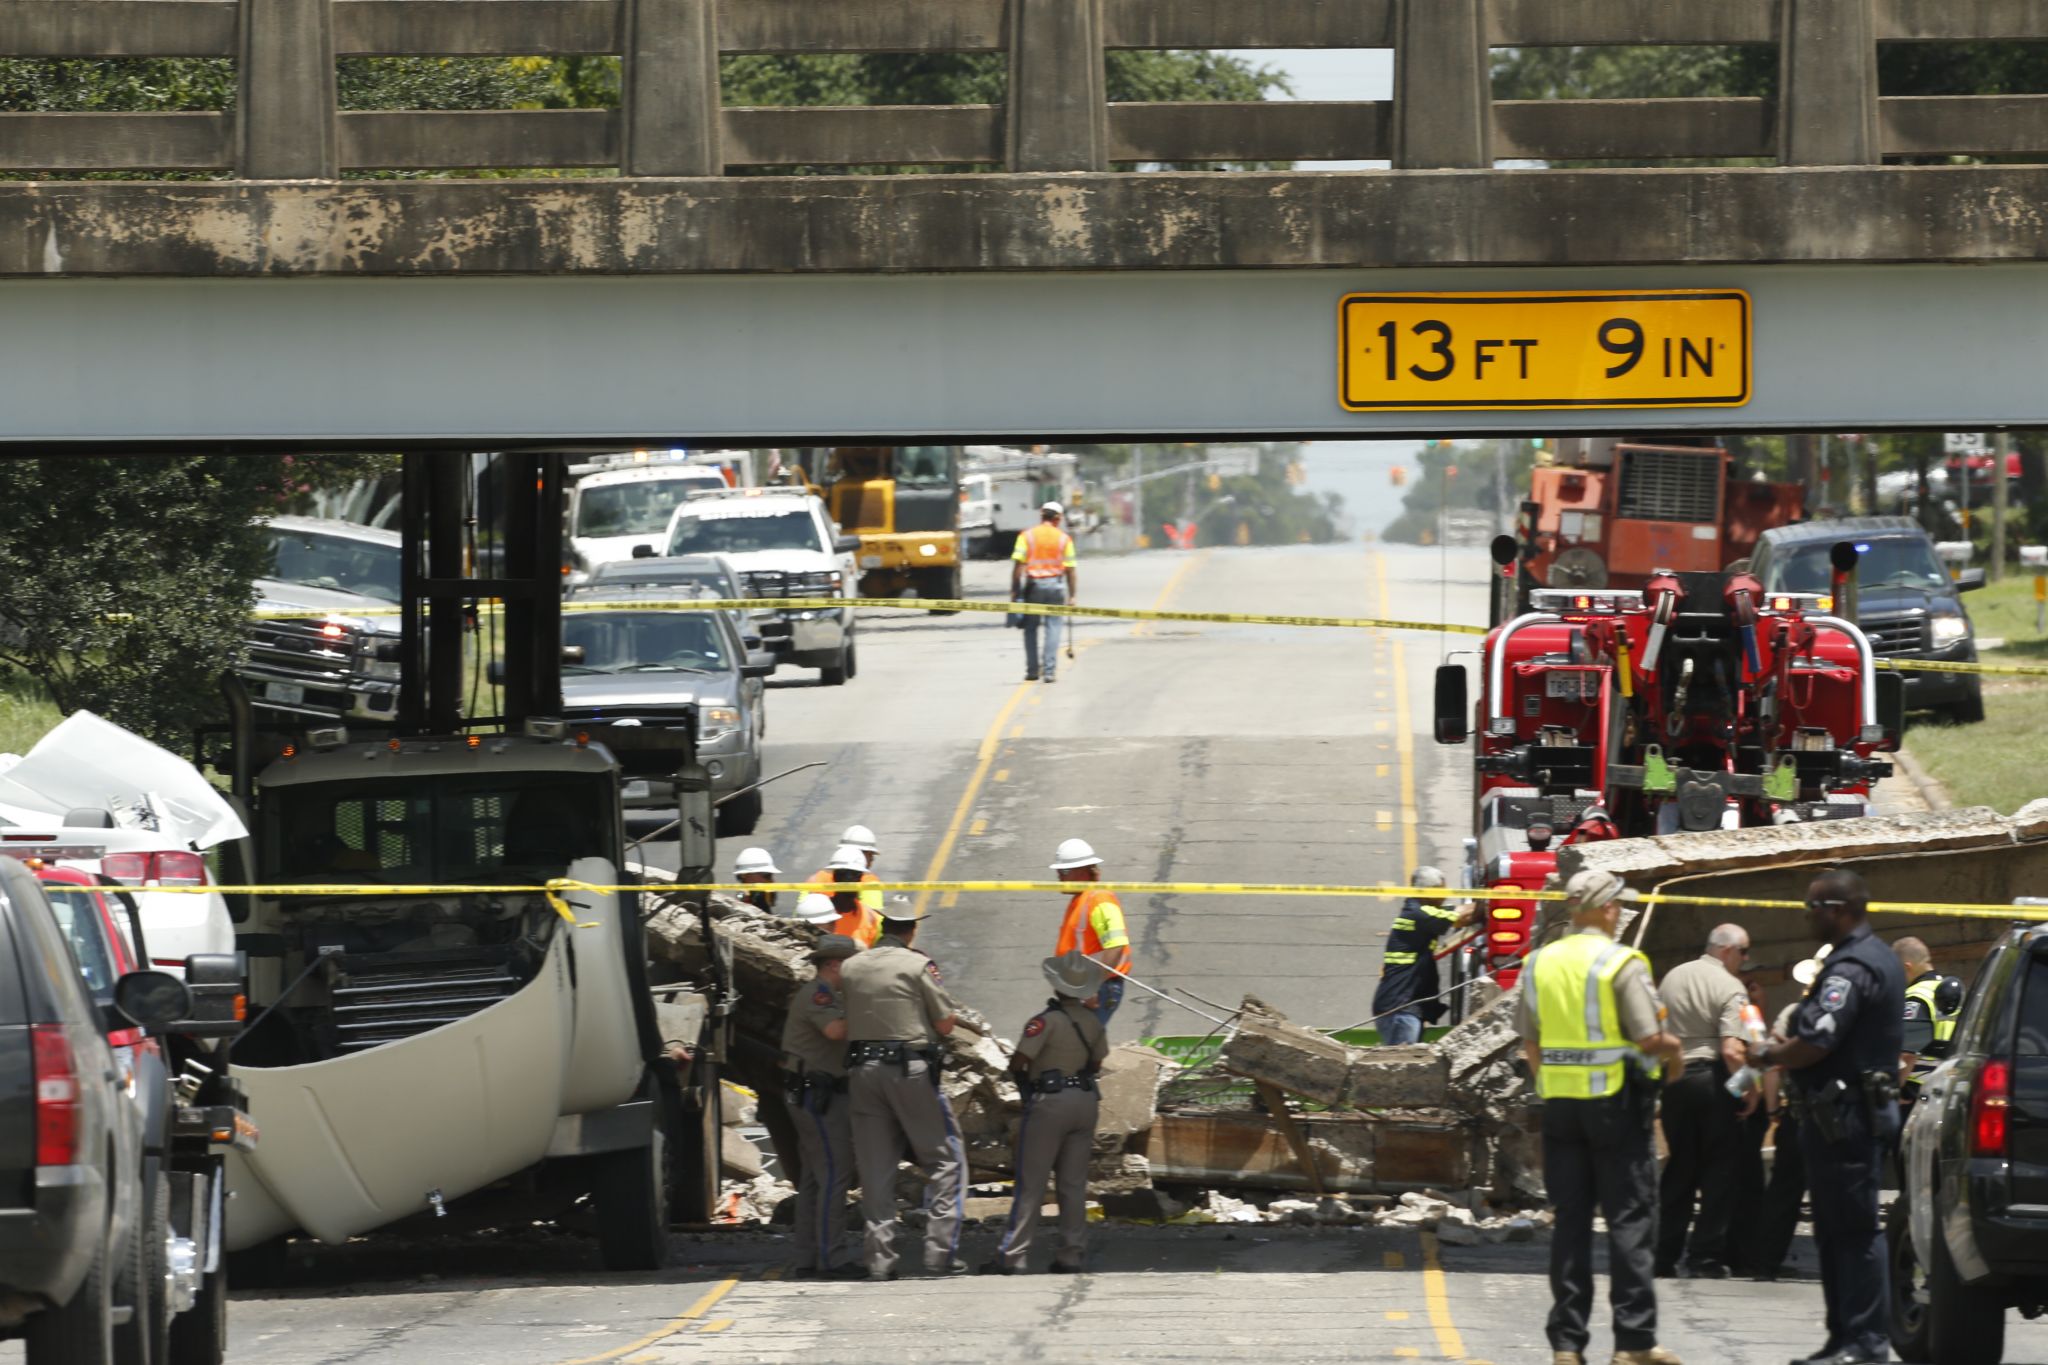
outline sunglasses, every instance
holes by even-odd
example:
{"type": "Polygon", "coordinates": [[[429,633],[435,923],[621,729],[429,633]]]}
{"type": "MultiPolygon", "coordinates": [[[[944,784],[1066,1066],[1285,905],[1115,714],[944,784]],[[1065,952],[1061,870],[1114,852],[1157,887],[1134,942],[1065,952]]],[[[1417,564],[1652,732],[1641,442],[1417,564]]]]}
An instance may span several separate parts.
{"type": "Polygon", "coordinates": [[[1835,898],[1809,898],[1804,902],[1808,909],[1821,909],[1829,907],[1840,907],[1849,904],[1846,900],[1835,898]]]}

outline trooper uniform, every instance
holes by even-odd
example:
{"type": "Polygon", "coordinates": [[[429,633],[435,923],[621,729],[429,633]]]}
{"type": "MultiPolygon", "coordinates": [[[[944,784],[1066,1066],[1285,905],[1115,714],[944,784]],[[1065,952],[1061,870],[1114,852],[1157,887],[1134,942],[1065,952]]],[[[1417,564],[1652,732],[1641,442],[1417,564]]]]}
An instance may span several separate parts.
{"type": "Polygon", "coordinates": [[[1903,1029],[1905,980],[1896,956],[1862,923],[1832,946],[1821,975],[1793,1017],[1794,1037],[1826,1052],[1822,1059],[1791,1073],[1792,1100],[1798,1119],[1823,1279],[1828,1340],[1823,1356],[1850,1349],[1880,1361],[1887,1356],[1888,1263],[1877,1209],[1884,1155],[1898,1135],[1897,1077],[1903,1029]]]}
{"type": "Polygon", "coordinates": [[[1009,1274],[1023,1270],[1039,1220],[1047,1177],[1053,1176],[1059,1215],[1059,1244],[1052,1269],[1071,1273],[1081,1268],[1085,1245],[1088,1171],[1099,1105],[1096,1077],[1109,1051],[1104,1025],[1082,1001],[1097,991],[1104,977],[1099,965],[1077,951],[1045,960],[1044,968],[1058,994],[1026,1024],[1014,1053],[1025,1108],[1017,1140],[1017,1171],[1012,1209],[991,1270],[1009,1274]]]}
{"type": "Polygon", "coordinates": [[[1662,1032],[1661,1009],[1644,955],[1613,940],[1598,928],[1586,926],[1541,948],[1528,959],[1517,998],[1517,1032],[1542,1050],[1536,1086],[1541,1097],[1544,1177],[1557,1214],[1551,1254],[1553,1305],[1545,1330],[1554,1352],[1581,1354],[1586,1350],[1594,1289],[1592,1221],[1596,1205],[1608,1223],[1613,1324],[1616,1352],[1656,1352],[1656,1305],[1652,1263],[1656,1221],[1656,1164],[1652,1135],[1656,1103],[1656,1064],[1631,1041],[1662,1032]]]}
{"type": "Polygon", "coordinates": [[[905,1145],[927,1176],[925,1258],[927,1270],[958,1271],[956,1257],[968,1166],[957,1125],[939,1084],[943,1040],[933,1025],[955,1014],[956,1008],[930,959],[886,932],[873,947],[848,960],[842,972],[848,1029],[847,1059],[854,1146],[862,1193],[865,1259],[870,1279],[894,1278],[898,1258],[895,1192],[898,1158],[905,1145]]]}
{"type": "MultiPolygon", "coordinates": [[[[820,977],[798,988],[789,1002],[781,1043],[785,1061],[784,1095],[797,1131],[801,1162],[792,1238],[795,1254],[792,1270],[832,1275],[857,1264],[845,1245],[846,1201],[854,1176],[853,1136],[847,1090],[846,1043],[828,1038],[824,1028],[847,1017],[842,992],[820,977]]],[[[822,937],[812,955],[812,961],[844,961],[860,950],[857,944],[840,934],[822,937]]]]}

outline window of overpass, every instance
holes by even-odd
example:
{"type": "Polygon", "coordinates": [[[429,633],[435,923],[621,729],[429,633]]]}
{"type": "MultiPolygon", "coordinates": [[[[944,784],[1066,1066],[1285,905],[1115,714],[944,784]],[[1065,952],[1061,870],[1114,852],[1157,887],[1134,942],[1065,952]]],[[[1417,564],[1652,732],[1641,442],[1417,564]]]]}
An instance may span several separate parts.
{"type": "Polygon", "coordinates": [[[1769,163],[1776,155],[1773,109],[1778,83],[1778,49],[1773,44],[1637,46],[1527,46],[1493,51],[1494,149],[1497,164],[1509,167],[1660,166],[1769,163]]]}

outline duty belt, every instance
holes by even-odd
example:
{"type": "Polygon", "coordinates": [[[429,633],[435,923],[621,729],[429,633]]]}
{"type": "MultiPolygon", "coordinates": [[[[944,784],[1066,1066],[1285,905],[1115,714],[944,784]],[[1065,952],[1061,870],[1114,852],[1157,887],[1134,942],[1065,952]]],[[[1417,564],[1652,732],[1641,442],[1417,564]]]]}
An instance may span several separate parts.
{"type": "Polygon", "coordinates": [[[800,1104],[814,1096],[820,1097],[846,1093],[848,1088],[847,1077],[811,1071],[802,1073],[784,1072],[783,1083],[786,1097],[792,1103],[800,1104]]]}
{"type": "Polygon", "coordinates": [[[913,1049],[911,1043],[901,1040],[884,1041],[863,1041],[850,1044],[848,1052],[848,1065],[856,1065],[877,1062],[906,1063],[913,1049]]]}
{"type": "Polygon", "coordinates": [[[1032,1093],[1051,1094],[1070,1089],[1089,1091],[1096,1091],[1096,1078],[1092,1075],[1075,1074],[1070,1076],[1058,1071],[1047,1071],[1031,1079],[1028,1088],[1032,1093]]]}

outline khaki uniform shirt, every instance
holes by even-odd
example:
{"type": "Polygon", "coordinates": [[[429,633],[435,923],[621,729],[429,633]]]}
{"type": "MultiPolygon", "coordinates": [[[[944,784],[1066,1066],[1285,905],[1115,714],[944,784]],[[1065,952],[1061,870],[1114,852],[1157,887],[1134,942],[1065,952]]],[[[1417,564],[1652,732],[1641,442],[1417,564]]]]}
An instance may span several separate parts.
{"type": "Polygon", "coordinates": [[[845,961],[842,970],[842,991],[851,1042],[905,1041],[925,1048],[939,1045],[940,1037],[931,1025],[956,1013],[956,1008],[930,959],[892,935],[884,935],[869,949],[845,961]]]}
{"type": "Polygon", "coordinates": [[[1101,1065],[1109,1053],[1105,1032],[1095,1012],[1072,1000],[1057,1000],[1028,1022],[1015,1048],[1016,1055],[1029,1063],[1028,1075],[1033,1079],[1048,1071],[1057,1071],[1068,1077],[1101,1065]]]}
{"type": "MultiPolygon", "coordinates": [[[[1632,959],[1618,971],[1614,984],[1617,1012],[1624,1032],[1630,1042],[1663,1031],[1663,1008],[1647,969],[1639,959],[1632,959]]],[[[1517,982],[1515,1013],[1516,1032],[1526,1041],[1541,1043],[1541,1029],[1532,972],[1526,965],[1517,982]]],[[[1600,934],[1600,929],[1589,927],[1570,932],[1600,934]]]]}
{"type": "Polygon", "coordinates": [[[797,989],[789,1003],[781,1044],[787,1066],[802,1073],[841,1077],[846,1075],[846,1042],[832,1042],[823,1032],[824,1026],[847,1017],[842,995],[820,977],[797,989]]]}
{"type": "Polygon", "coordinates": [[[1742,1010],[1748,999],[1744,985],[1718,959],[1704,955],[1671,970],[1658,988],[1668,1010],[1668,1031],[1680,1038],[1685,1062],[1716,1059],[1720,1054],[1720,1041],[1725,1038],[1743,1039],[1742,1010]]]}

